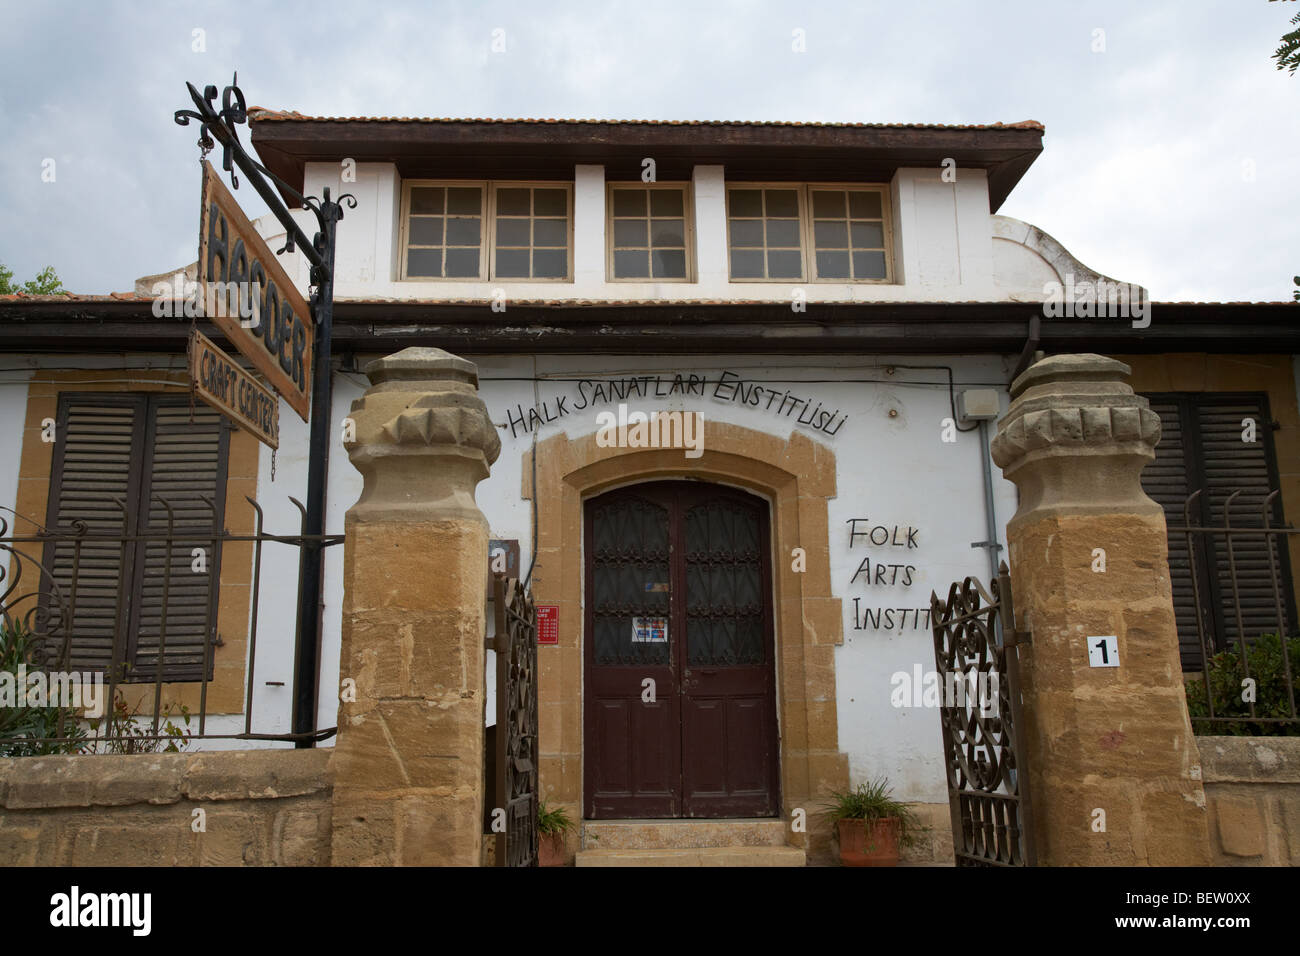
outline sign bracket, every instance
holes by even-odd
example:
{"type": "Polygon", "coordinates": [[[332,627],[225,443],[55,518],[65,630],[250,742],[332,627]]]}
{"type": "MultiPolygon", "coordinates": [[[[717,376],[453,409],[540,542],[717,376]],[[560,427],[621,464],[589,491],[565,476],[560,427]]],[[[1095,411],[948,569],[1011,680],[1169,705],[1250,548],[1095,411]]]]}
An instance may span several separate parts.
{"type": "Polygon", "coordinates": [[[246,98],[237,84],[237,72],[222,93],[221,110],[216,107],[217,87],[208,84],[201,95],[192,83],[185,84],[197,109],[175,110],[174,122],[187,127],[193,119],[201,125],[200,149],[211,150],[214,138],[223,148],[223,169],[230,174],[233,189],[239,189],[237,166],[285,229],[287,242],[281,253],[299,248],[310,264],[310,309],[317,332],[312,361],[307,503],[302,522],[303,545],[300,560],[295,654],[292,731],[299,736],[296,747],[312,747],[317,712],[323,595],[322,558],[332,396],[331,343],[337,222],[344,218],[344,205],[355,210],[358,200],[348,192],[331,201],[329,186],[322,189],[322,199],[302,195],[249,156],[241,143],[236,127],[247,122],[246,98]],[[314,214],[319,229],[310,241],[272,186],[272,182],[314,214]]]}

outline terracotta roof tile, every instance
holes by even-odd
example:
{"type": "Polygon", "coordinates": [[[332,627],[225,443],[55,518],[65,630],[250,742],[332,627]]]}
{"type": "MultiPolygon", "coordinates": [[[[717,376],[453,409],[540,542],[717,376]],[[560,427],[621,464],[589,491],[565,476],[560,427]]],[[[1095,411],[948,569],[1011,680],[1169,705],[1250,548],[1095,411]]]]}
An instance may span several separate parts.
{"type": "Polygon", "coordinates": [[[268,121],[388,123],[415,123],[534,124],[538,125],[557,124],[679,126],[809,127],[822,128],[937,129],[974,130],[1023,129],[1043,131],[1045,127],[1037,121],[1029,120],[1011,123],[972,124],[822,122],[727,120],[662,120],[573,118],[391,117],[358,116],[346,117],[314,116],[292,111],[280,111],[257,107],[248,109],[249,119],[255,122],[268,121]]]}

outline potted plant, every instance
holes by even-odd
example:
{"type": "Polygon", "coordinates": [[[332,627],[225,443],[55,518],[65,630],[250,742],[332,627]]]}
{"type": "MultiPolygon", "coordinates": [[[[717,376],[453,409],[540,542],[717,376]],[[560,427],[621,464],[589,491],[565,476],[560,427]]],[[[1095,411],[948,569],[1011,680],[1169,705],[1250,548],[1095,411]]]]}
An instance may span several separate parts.
{"type": "Polygon", "coordinates": [[[548,808],[544,798],[539,802],[538,817],[539,845],[539,866],[565,866],[565,838],[568,831],[575,828],[564,807],[548,808]]]}
{"type": "Polygon", "coordinates": [[[914,812],[905,804],[893,799],[887,779],[882,778],[878,781],[862,784],[846,793],[832,792],[832,803],[825,805],[826,814],[837,830],[842,866],[895,866],[899,860],[901,846],[911,846],[921,828],[914,812]]]}

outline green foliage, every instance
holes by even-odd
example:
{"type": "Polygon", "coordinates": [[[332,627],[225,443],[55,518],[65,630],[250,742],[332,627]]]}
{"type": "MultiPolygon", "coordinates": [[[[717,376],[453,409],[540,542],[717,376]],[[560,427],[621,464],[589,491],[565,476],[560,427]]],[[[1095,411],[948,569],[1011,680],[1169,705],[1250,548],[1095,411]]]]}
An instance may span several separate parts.
{"type": "Polygon", "coordinates": [[[860,784],[856,789],[843,793],[836,791],[831,793],[832,801],[823,805],[823,810],[833,828],[841,820],[876,820],[894,818],[899,820],[900,845],[907,846],[914,844],[918,832],[924,829],[914,811],[906,804],[893,799],[887,778],[881,778],[875,782],[860,784]]]}
{"type": "MultiPolygon", "coordinates": [[[[1293,75],[1300,66],[1300,27],[1282,35],[1280,47],[1272,54],[1277,63],[1277,70],[1287,69],[1289,75],[1293,75]]],[[[1300,14],[1296,14],[1289,23],[1294,27],[1300,24],[1300,14]]]]}
{"type": "Polygon", "coordinates": [[[547,807],[545,798],[542,798],[539,803],[538,814],[538,830],[543,837],[566,832],[574,828],[575,824],[569,817],[564,806],[551,809],[547,807]]]}
{"type": "Polygon", "coordinates": [[[19,285],[13,281],[13,272],[0,263],[0,294],[11,294],[20,292],[32,295],[53,295],[65,292],[60,279],[52,266],[48,266],[40,272],[36,278],[19,285]]]}
{"type": "Polygon", "coordinates": [[[156,738],[141,736],[152,733],[152,718],[139,716],[138,708],[130,710],[121,689],[117,688],[113,710],[102,718],[90,721],[90,726],[97,736],[108,738],[94,744],[94,752],[112,754],[180,752],[192,736],[190,729],[191,713],[187,706],[168,703],[162,706],[159,718],[159,731],[164,737],[156,738]],[[177,723],[173,718],[181,719],[183,726],[177,723]]]}
{"type": "Polygon", "coordinates": [[[1300,302],[1300,276],[1294,276],[1293,281],[1297,288],[1297,289],[1293,291],[1293,299],[1298,302],[1300,302]]]}
{"type": "MultiPolygon", "coordinates": [[[[1281,639],[1278,634],[1261,635],[1247,650],[1246,662],[1255,685],[1255,713],[1256,717],[1275,718],[1290,717],[1281,639]]],[[[1215,655],[1209,660],[1209,683],[1216,717],[1250,717],[1249,704],[1243,700],[1245,672],[1238,649],[1230,649],[1215,655]]],[[[1193,719],[1193,728],[1196,735],[1267,736],[1300,736],[1300,723],[1283,724],[1199,722],[1193,719]]],[[[1192,718],[1209,716],[1204,676],[1188,679],[1185,683],[1189,713],[1192,718]]],[[[1287,639],[1287,650],[1293,676],[1300,676],[1300,636],[1287,639]]],[[[1292,696],[1300,712],[1300,686],[1293,682],[1292,696]]]]}
{"type": "MultiPolygon", "coordinates": [[[[24,738],[16,743],[0,743],[0,757],[36,756],[79,752],[84,745],[85,731],[78,722],[76,709],[53,706],[37,707],[25,706],[0,706],[0,738],[24,738]],[[76,738],[68,741],[50,741],[54,737],[76,738]]],[[[23,666],[28,674],[40,672],[42,668],[37,659],[35,646],[30,634],[20,621],[11,621],[6,617],[0,624],[0,671],[13,675],[17,694],[25,695],[26,688],[17,686],[19,668],[23,666]]]]}

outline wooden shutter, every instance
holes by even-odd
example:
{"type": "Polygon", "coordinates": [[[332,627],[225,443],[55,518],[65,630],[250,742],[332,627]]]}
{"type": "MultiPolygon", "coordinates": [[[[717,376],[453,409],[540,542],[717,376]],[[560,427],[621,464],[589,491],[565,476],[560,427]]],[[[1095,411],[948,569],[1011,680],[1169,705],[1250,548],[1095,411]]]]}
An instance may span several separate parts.
{"type": "Polygon", "coordinates": [[[203,405],[194,406],[192,420],[188,397],[155,395],[64,395],[61,404],[61,440],[56,456],[49,525],[66,533],[83,519],[92,531],[115,534],[166,534],[168,512],[164,500],[172,506],[174,538],[170,547],[163,541],[83,545],[74,593],[72,545],[53,546],[53,578],[60,591],[74,599],[70,667],[104,669],[114,660],[122,663],[125,680],[154,680],[165,625],[164,678],[168,680],[203,680],[204,640],[213,638],[220,561],[219,549],[212,540],[223,526],[228,428],[219,414],[203,405]],[[193,548],[204,548],[205,572],[193,571],[193,548]],[[113,497],[125,501],[126,515],[113,497]]]}
{"type": "MultiPolygon", "coordinates": [[[[139,493],[139,468],[132,466],[142,441],[146,410],[144,396],[108,395],[63,395],[60,401],[46,529],[58,535],[73,535],[83,524],[87,533],[121,536],[132,531],[135,502],[139,493]]],[[[126,645],[128,601],[122,584],[129,580],[132,555],[121,543],[86,540],[79,550],[67,540],[47,547],[44,562],[53,580],[42,581],[43,603],[50,617],[51,645],[43,648],[49,666],[70,670],[106,670],[113,658],[115,634],[120,642],[117,655],[120,659],[126,645]]]]}
{"type": "MultiPolygon", "coordinates": [[[[1263,394],[1182,393],[1150,395],[1151,406],[1162,418],[1162,439],[1156,450],[1156,461],[1144,470],[1142,481],[1147,494],[1163,506],[1169,527],[1185,526],[1184,501],[1193,490],[1204,489],[1189,513],[1193,526],[1222,527],[1226,500],[1235,491],[1241,491],[1233,503],[1232,516],[1234,527],[1262,527],[1262,503],[1278,484],[1267,398],[1263,394]],[[1243,442],[1243,419],[1255,420],[1256,442],[1243,442]]],[[[1195,559],[1200,599],[1199,611],[1211,654],[1238,640],[1237,598],[1247,642],[1279,627],[1277,607],[1280,600],[1284,628],[1295,616],[1287,549],[1273,542],[1274,573],[1270,573],[1268,543],[1262,536],[1233,535],[1233,556],[1236,565],[1235,592],[1225,534],[1194,533],[1190,553],[1195,559]]],[[[1203,656],[1195,623],[1198,611],[1189,561],[1188,535],[1172,530],[1169,536],[1170,570],[1183,668],[1200,669],[1203,656]]],[[[1275,502],[1270,521],[1275,527],[1284,523],[1279,500],[1275,502]]]]}
{"type": "Polygon", "coordinates": [[[212,539],[222,530],[227,430],[221,415],[206,406],[195,405],[192,419],[188,399],[158,398],[151,403],[143,465],[146,479],[141,490],[140,532],[165,535],[168,530],[168,504],[171,508],[173,541],[142,541],[136,556],[141,572],[134,583],[136,599],[132,623],[132,670],[134,679],[153,680],[161,646],[167,680],[204,680],[204,642],[215,639],[216,586],[220,564],[219,543],[212,539]],[[195,571],[195,548],[202,549],[203,571],[195,571]]]}
{"type": "MultiPolygon", "coordinates": [[[[1180,402],[1175,399],[1160,400],[1151,398],[1151,408],[1160,415],[1162,428],[1155,461],[1147,466],[1142,473],[1142,483],[1145,493],[1164,508],[1167,527],[1185,526],[1184,503],[1194,489],[1189,482],[1186,439],[1180,402]]],[[[1185,533],[1170,531],[1168,537],[1169,563],[1181,658],[1184,668],[1198,668],[1201,654],[1196,626],[1196,603],[1190,565],[1188,537],[1185,533]]],[[[1204,574],[1207,558],[1199,536],[1193,536],[1197,567],[1204,574]]],[[[1193,508],[1192,524],[1200,524],[1199,511],[1193,508]]]]}
{"type": "MultiPolygon", "coordinates": [[[[1262,507],[1269,493],[1278,487],[1273,459],[1271,421],[1264,396],[1242,395],[1195,403],[1205,480],[1208,524],[1222,526],[1227,498],[1235,491],[1242,491],[1233,502],[1231,518],[1233,526],[1264,527],[1262,507]],[[1243,442],[1243,422],[1247,418],[1255,422],[1255,442],[1243,442]]],[[[1222,644],[1237,645],[1240,637],[1237,610],[1240,603],[1240,623],[1248,642],[1265,633],[1287,628],[1290,578],[1276,540],[1273,544],[1276,578],[1269,569],[1269,542],[1261,535],[1233,535],[1232,556],[1236,571],[1235,590],[1225,535],[1213,535],[1215,553],[1211,584],[1219,611],[1217,625],[1222,644]],[[1282,620],[1278,621],[1277,602],[1282,604],[1282,620]]],[[[1269,520],[1274,527],[1283,524],[1279,497],[1269,520]]]]}

